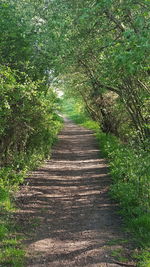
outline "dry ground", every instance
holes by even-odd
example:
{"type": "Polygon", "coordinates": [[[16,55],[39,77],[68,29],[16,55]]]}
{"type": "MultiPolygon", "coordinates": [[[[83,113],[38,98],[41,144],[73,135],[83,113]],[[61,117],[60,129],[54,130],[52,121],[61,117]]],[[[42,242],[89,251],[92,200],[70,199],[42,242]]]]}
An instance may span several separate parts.
{"type": "MultiPolygon", "coordinates": [[[[20,231],[25,234],[25,244],[27,248],[27,252],[26,267],[54,267],[58,266],[75,267],[93,267],[108,266],[112,267],[119,266],[118,257],[114,257],[116,254],[120,256],[123,250],[128,260],[127,266],[134,266],[129,264],[130,258],[130,246],[127,240],[127,235],[122,233],[122,222],[120,217],[117,212],[117,206],[109,198],[108,191],[111,180],[109,176],[106,162],[100,155],[98,146],[94,137],[91,131],[76,125],[68,120],[66,120],[64,129],[59,136],[59,140],[54,147],[51,160],[47,160],[40,168],[30,174],[30,177],[26,179],[26,184],[21,189],[17,197],[20,208],[15,215],[20,225],[20,231]]],[[[120,262],[125,261],[120,258],[120,262]]]]}

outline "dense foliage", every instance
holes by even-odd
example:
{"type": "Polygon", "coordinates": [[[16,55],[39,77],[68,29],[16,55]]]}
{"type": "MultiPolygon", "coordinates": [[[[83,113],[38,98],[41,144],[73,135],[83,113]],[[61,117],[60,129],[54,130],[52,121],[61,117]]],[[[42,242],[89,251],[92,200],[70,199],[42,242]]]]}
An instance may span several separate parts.
{"type": "MultiPolygon", "coordinates": [[[[65,82],[65,87],[77,95],[81,95],[86,108],[93,118],[100,122],[102,127],[105,132],[109,132],[119,136],[124,140],[128,140],[130,136],[142,142],[150,136],[149,113],[150,94],[149,83],[149,71],[150,49],[149,41],[150,37],[150,33],[149,29],[150,23],[150,19],[149,15],[150,5],[149,1],[142,0],[138,1],[117,1],[113,0],[109,1],[67,1],[59,4],[60,11],[58,14],[56,31],[59,33],[60,46],[60,62],[62,78],[65,82]]],[[[60,1],[55,1],[56,5],[60,1]]]]}

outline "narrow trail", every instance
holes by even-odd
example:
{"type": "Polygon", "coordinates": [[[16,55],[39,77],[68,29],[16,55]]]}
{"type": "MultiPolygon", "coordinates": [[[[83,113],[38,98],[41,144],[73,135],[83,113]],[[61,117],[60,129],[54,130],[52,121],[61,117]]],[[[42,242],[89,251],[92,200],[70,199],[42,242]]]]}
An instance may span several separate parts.
{"type": "Polygon", "coordinates": [[[108,194],[108,190],[110,183],[110,178],[108,174],[106,162],[100,155],[97,143],[91,131],[76,125],[68,120],[66,120],[64,129],[59,136],[59,140],[53,150],[52,159],[45,162],[42,167],[31,173],[29,178],[26,179],[26,185],[23,186],[18,196],[18,201],[20,208],[16,214],[21,230],[26,236],[25,244],[27,248],[27,256],[26,267],[53,267],[58,266],[74,267],[81,266],[92,267],[109,266],[111,267],[120,266],[113,261],[112,252],[116,249],[124,249],[128,255],[128,244],[115,242],[117,240],[125,239],[127,235],[123,235],[121,229],[121,220],[119,216],[116,212],[117,208],[115,204],[110,201],[108,194]]]}

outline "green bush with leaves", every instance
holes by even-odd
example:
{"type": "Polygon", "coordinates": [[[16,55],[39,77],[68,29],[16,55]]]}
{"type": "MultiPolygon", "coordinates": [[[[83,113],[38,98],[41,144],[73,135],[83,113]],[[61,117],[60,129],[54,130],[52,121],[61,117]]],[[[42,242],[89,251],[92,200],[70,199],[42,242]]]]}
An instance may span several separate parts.
{"type": "MultiPolygon", "coordinates": [[[[14,164],[15,160],[18,156],[22,157],[22,155],[29,155],[39,150],[42,153],[48,153],[48,148],[52,143],[53,138],[56,134],[57,130],[59,127],[59,120],[57,115],[56,117],[57,103],[56,96],[51,88],[47,88],[45,89],[42,81],[33,82],[24,74],[18,77],[17,73],[8,68],[2,67],[0,74],[1,78],[0,85],[0,98],[2,104],[0,108],[0,127],[1,157],[0,161],[2,166],[14,164]],[[24,82],[20,82],[20,79],[24,79],[24,82]]],[[[19,165],[14,167],[20,168],[19,165]]]]}
{"type": "Polygon", "coordinates": [[[50,154],[50,149],[56,137],[57,133],[60,128],[62,123],[57,114],[56,113],[58,107],[56,95],[51,88],[45,87],[43,81],[32,82],[30,78],[23,73],[19,74],[7,67],[1,67],[0,72],[1,79],[0,82],[0,97],[1,101],[0,112],[0,161],[1,168],[0,173],[1,178],[0,187],[3,192],[6,187],[8,191],[10,186],[16,185],[23,181],[26,171],[50,154]],[[20,83],[20,79],[25,81],[20,83]]]}

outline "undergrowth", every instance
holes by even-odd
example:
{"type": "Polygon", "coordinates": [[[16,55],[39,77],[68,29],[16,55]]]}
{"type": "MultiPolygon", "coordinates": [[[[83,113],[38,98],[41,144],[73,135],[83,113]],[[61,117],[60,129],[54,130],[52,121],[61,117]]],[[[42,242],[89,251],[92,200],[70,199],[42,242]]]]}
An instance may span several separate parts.
{"type": "Polygon", "coordinates": [[[0,215],[1,213],[0,222],[0,266],[7,267],[5,266],[21,267],[23,266],[23,262],[24,252],[21,242],[23,238],[23,236],[19,235],[17,230],[17,226],[15,223],[13,216],[13,212],[15,209],[12,202],[11,198],[10,193],[13,189],[11,186],[7,187],[1,184],[0,191],[0,215]]]}
{"type": "Polygon", "coordinates": [[[74,110],[69,110],[65,108],[65,112],[72,120],[81,125],[88,128],[93,130],[98,141],[99,145],[104,157],[105,157],[109,160],[110,172],[112,179],[112,184],[110,190],[111,197],[119,203],[120,207],[120,212],[124,219],[126,226],[126,230],[131,233],[135,242],[137,249],[134,256],[139,261],[138,266],[145,267],[150,267],[150,253],[149,249],[150,245],[150,176],[150,154],[148,150],[145,150],[141,147],[137,147],[130,145],[123,144],[119,139],[112,135],[103,133],[100,128],[97,122],[92,121],[87,115],[78,113],[74,110]]]}

